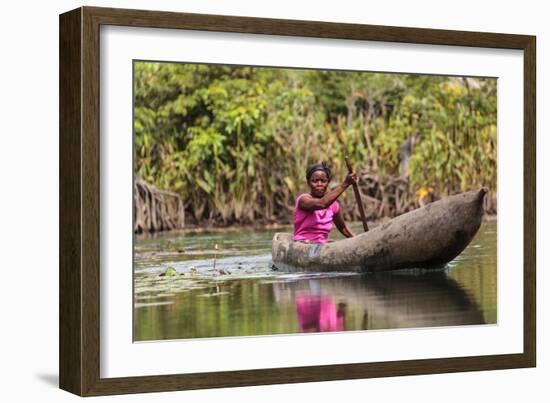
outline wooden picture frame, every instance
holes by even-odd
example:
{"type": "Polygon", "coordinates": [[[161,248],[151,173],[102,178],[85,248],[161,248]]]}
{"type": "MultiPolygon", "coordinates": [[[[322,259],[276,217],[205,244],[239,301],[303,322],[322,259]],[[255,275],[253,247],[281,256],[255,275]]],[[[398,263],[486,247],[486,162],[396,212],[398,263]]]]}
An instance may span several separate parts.
{"type": "Polygon", "coordinates": [[[534,36],[319,22],[101,8],[82,7],[60,15],[60,318],[60,388],[82,396],[101,395],[319,381],[531,367],[536,366],[536,272],[536,170],[535,126],[536,94],[536,41],[534,36]],[[524,118],[524,171],[523,319],[523,353],[494,355],[280,368],[117,378],[100,378],[100,281],[99,272],[100,224],[99,120],[100,106],[100,29],[102,25],[176,29],[340,39],[523,50],[524,118]]]}

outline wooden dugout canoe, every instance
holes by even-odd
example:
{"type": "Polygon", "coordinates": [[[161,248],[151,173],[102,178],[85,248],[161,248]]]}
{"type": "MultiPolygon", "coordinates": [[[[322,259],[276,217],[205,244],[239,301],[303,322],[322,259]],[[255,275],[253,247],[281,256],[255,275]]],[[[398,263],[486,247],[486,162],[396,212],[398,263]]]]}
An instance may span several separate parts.
{"type": "Polygon", "coordinates": [[[481,225],[483,213],[483,201],[488,189],[484,188],[448,197],[397,217],[364,233],[354,237],[324,244],[312,244],[292,241],[292,233],[275,233],[272,245],[272,259],[274,267],[281,270],[326,272],[330,271],[357,272],[375,272],[408,268],[425,268],[440,267],[460,254],[472,240],[481,225]]]}

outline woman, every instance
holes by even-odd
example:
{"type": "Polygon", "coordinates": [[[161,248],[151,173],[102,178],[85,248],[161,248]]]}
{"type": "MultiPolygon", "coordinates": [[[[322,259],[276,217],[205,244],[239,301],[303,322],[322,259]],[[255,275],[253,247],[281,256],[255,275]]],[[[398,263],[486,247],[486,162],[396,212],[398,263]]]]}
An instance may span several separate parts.
{"type": "Polygon", "coordinates": [[[353,237],[354,235],[343,219],[337,199],[344,191],[348,186],[356,182],[357,177],[355,172],[349,173],[343,182],[334,189],[327,193],[328,184],[332,178],[330,169],[325,162],[318,164],[314,164],[309,167],[306,172],[306,180],[310,189],[310,193],[304,193],[299,195],[296,200],[294,216],[294,240],[313,243],[324,243],[328,242],[328,235],[332,228],[332,223],[334,222],[339,231],[346,237],[353,237]]]}

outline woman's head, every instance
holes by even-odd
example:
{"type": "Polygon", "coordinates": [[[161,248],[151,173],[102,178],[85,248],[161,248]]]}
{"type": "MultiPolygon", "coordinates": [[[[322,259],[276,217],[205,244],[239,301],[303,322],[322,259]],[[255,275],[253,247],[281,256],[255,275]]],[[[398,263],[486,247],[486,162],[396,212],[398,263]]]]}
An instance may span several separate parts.
{"type": "Polygon", "coordinates": [[[332,177],[330,167],[324,162],[320,163],[314,164],[307,169],[306,174],[306,179],[308,184],[310,188],[311,194],[316,197],[322,197],[326,192],[329,183],[332,177]]]}

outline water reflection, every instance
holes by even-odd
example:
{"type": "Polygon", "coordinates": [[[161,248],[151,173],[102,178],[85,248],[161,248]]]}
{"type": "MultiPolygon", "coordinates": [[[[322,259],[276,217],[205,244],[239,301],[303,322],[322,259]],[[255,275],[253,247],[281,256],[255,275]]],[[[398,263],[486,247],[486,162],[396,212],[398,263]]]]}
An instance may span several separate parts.
{"type": "Polygon", "coordinates": [[[298,276],[279,279],[222,281],[215,285],[163,297],[174,301],[167,305],[158,300],[136,311],[136,320],[140,327],[139,340],[149,340],[246,335],[279,334],[302,332],[326,332],[333,331],[468,325],[486,323],[479,306],[467,291],[443,272],[418,275],[352,275],[344,277],[318,277],[314,279],[303,279],[298,276]]]}
{"type": "Polygon", "coordinates": [[[402,275],[380,274],[337,279],[299,281],[291,286],[294,290],[289,293],[284,291],[289,285],[274,284],[275,294],[279,296],[279,303],[285,303],[294,296],[300,331],[330,331],[443,326],[485,324],[486,322],[479,306],[475,301],[458,283],[443,272],[418,275],[402,275]]]}
{"type": "Polygon", "coordinates": [[[335,303],[333,298],[327,296],[323,296],[304,293],[296,297],[296,309],[299,328],[300,332],[315,332],[338,331],[343,331],[347,305],[345,302],[335,303]]]}

